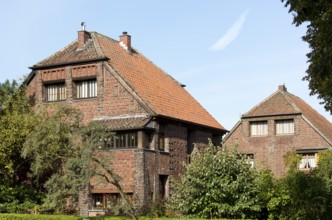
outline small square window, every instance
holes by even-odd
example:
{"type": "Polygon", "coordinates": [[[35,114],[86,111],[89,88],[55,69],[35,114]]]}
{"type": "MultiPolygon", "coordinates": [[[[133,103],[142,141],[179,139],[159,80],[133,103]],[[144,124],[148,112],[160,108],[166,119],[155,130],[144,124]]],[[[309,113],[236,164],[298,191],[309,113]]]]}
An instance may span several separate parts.
{"type": "Polygon", "coordinates": [[[250,122],[250,132],[251,136],[264,136],[268,135],[268,125],[267,121],[259,121],[255,122],[250,122]]]}
{"type": "Polygon", "coordinates": [[[94,79],[92,80],[78,81],[75,83],[76,87],[76,97],[79,99],[84,98],[88,98],[97,97],[97,83],[96,79],[94,79]]]}
{"type": "Polygon", "coordinates": [[[279,120],[275,121],[276,130],[276,134],[278,135],[287,134],[294,134],[294,120],[292,119],[289,119],[285,120],[279,120]]]}
{"type": "Polygon", "coordinates": [[[45,85],[46,91],[46,101],[52,102],[53,101],[59,101],[66,100],[66,87],[65,83],[56,83],[58,84],[53,84],[45,85]]]}
{"type": "Polygon", "coordinates": [[[301,153],[303,154],[298,154],[302,157],[299,165],[299,169],[302,170],[306,170],[314,168],[317,166],[316,153],[301,153]]]}

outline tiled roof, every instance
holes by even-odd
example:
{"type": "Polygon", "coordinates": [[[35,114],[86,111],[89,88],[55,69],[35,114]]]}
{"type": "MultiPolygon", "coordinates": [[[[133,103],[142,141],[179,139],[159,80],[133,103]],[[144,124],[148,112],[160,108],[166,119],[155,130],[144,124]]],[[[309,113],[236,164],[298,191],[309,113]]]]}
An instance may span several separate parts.
{"type": "Polygon", "coordinates": [[[66,63],[89,59],[96,59],[99,57],[107,57],[109,67],[115,71],[141,100],[143,101],[154,114],[158,116],[176,119],[182,121],[196,124],[220,130],[225,130],[221,124],[217,121],[182,87],[180,83],[175,80],[134,49],[129,52],[122,47],[118,41],[94,32],[90,32],[92,42],[87,45],[84,49],[77,50],[77,40],[63,49],[33,66],[38,67],[48,65],[55,65],[59,63],[66,63]]]}
{"type": "Polygon", "coordinates": [[[315,129],[322,135],[327,138],[330,143],[332,143],[332,123],[320,114],[304,101],[300,98],[286,91],[280,89],[274,93],[262,102],[256,106],[248,112],[241,116],[244,118],[267,116],[280,115],[301,114],[308,122],[315,129]]]}
{"type": "Polygon", "coordinates": [[[67,46],[61,50],[53,54],[47,58],[39,62],[33,66],[34,68],[38,67],[64,63],[80,61],[85,60],[96,59],[100,57],[97,53],[96,49],[92,41],[93,40],[89,40],[84,48],[81,49],[77,49],[77,45],[78,45],[77,41],[75,41],[71,43],[67,46]]]}
{"type": "Polygon", "coordinates": [[[152,118],[146,115],[122,115],[124,116],[107,117],[95,118],[96,121],[99,121],[109,129],[112,130],[134,129],[144,128],[150,120],[152,118]]]}
{"type": "Polygon", "coordinates": [[[274,93],[262,102],[257,105],[248,112],[242,115],[242,117],[253,117],[262,116],[275,115],[292,114],[301,113],[301,111],[291,102],[287,96],[287,94],[289,93],[278,90],[278,91],[274,93]]]}

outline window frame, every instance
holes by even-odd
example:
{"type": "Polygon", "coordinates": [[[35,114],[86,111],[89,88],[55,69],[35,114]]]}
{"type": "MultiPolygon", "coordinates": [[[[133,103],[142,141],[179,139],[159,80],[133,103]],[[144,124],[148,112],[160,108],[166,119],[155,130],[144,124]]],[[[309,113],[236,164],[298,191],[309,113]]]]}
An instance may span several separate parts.
{"type": "Polygon", "coordinates": [[[44,84],[45,91],[44,96],[45,94],[45,101],[48,102],[56,102],[63,101],[67,100],[67,87],[65,82],[57,82],[55,83],[50,83],[44,84]],[[50,93],[51,89],[53,93],[51,95],[50,93]],[[51,97],[53,98],[50,98],[51,97]]]}
{"type": "Polygon", "coordinates": [[[77,100],[83,99],[87,99],[94,98],[98,97],[98,83],[96,78],[91,78],[93,79],[89,79],[75,80],[74,83],[75,87],[74,90],[76,94],[75,95],[75,99],[79,99],[77,100]],[[92,86],[92,90],[91,88],[92,86]]]}
{"type": "Polygon", "coordinates": [[[275,133],[277,136],[282,135],[294,135],[295,133],[295,123],[294,119],[277,119],[279,120],[275,120],[275,133]]]}
{"type": "Polygon", "coordinates": [[[296,153],[301,156],[301,159],[299,165],[299,170],[304,171],[311,170],[316,168],[318,163],[317,152],[305,152],[301,153],[296,153]],[[310,160],[313,161],[314,164],[311,164],[310,166],[310,160]]]}
{"type": "Polygon", "coordinates": [[[250,136],[253,137],[264,137],[268,136],[269,132],[268,131],[268,121],[266,120],[263,120],[259,121],[250,121],[249,124],[249,128],[250,136]],[[265,126],[262,128],[260,128],[260,126],[265,126]],[[256,132],[253,132],[254,131],[256,132]]]}
{"type": "Polygon", "coordinates": [[[104,149],[131,149],[138,148],[138,131],[133,131],[129,132],[115,132],[114,136],[106,140],[102,140],[104,143],[104,149]]]}

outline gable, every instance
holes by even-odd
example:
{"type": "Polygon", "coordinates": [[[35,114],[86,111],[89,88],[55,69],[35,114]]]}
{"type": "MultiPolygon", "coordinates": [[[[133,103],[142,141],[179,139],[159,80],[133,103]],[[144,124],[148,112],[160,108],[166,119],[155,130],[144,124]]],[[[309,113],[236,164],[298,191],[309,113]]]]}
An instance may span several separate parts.
{"type": "Polygon", "coordinates": [[[243,115],[242,117],[253,117],[266,116],[277,115],[296,114],[301,112],[287,99],[283,92],[279,91],[277,91],[269,97],[262,102],[260,103],[248,112],[243,115]]]}

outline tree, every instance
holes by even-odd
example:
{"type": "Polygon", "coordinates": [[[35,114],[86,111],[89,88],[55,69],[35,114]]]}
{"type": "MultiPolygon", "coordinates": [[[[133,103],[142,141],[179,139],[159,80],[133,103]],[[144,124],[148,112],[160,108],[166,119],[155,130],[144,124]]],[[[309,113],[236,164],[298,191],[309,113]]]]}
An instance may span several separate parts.
{"type": "Polygon", "coordinates": [[[28,99],[25,94],[25,88],[23,86],[13,94],[9,95],[4,98],[5,101],[3,105],[2,114],[0,114],[0,167],[1,165],[0,174],[0,182],[5,180],[10,182],[12,184],[20,183],[26,180],[29,167],[29,162],[21,157],[21,153],[25,140],[30,132],[36,124],[36,118],[32,110],[28,99]]]}
{"type": "Polygon", "coordinates": [[[269,213],[269,219],[331,219],[330,212],[331,214],[331,195],[323,178],[317,175],[322,167],[318,167],[316,170],[312,170],[308,173],[299,170],[299,163],[301,158],[294,152],[289,152],[285,159],[288,169],[286,176],[273,182],[273,186],[269,191],[268,202],[267,206],[269,213]]]}
{"type": "Polygon", "coordinates": [[[10,97],[17,91],[18,87],[18,83],[14,80],[13,79],[11,83],[9,80],[7,80],[3,83],[0,83],[0,110],[2,110],[4,106],[5,101],[10,97]]]}
{"type": "Polygon", "coordinates": [[[185,166],[186,172],[175,186],[175,192],[172,196],[171,203],[173,208],[180,210],[183,214],[188,215],[197,216],[201,218],[246,218],[254,216],[256,212],[260,211],[257,198],[257,192],[255,181],[257,174],[256,170],[250,165],[244,156],[240,156],[235,147],[231,152],[227,148],[219,150],[210,143],[205,149],[200,152],[194,153],[192,163],[185,166]]]}
{"type": "Polygon", "coordinates": [[[103,149],[103,140],[111,138],[114,135],[101,124],[96,122],[92,122],[87,125],[83,125],[81,121],[81,113],[76,109],[65,105],[59,107],[52,116],[44,113],[39,123],[30,134],[25,144],[22,152],[23,158],[28,158],[32,161],[31,168],[33,174],[46,189],[46,195],[45,204],[47,208],[63,213],[72,210],[76,210],[78,200],[79,190],[89,185],[91,178],[95,176],[102,177],[102,180],[114,185],[118,189],[124,203],[120,208],[134,219],[137,219],[134,210],[127,200],[120,184],[121,179],[111,170],[111,159],[109,155],[105,158],[95,150],[103,149]]]}
{"type": "Polygon", "coordinates": [[[318,95],[318,98],[322,100],[321,104],[324,104],[325,109],[331,113],[332,113],[332,46],[332,4],[330,0],[319,0],[315,1],[309,0],[282,0],[289,9],[289,13],[294,15],[293,23],[298,26],[304,23],[307,24],[307,31],[305,36],[303,36],[303,40],[309,43],[311,50],[307,55],[309,65],[306,71],[306,75],[303,79],[309,82],[310,95],[318,95]]]}
{"type": "Polygon", "coordinates": [[[14,81],[11,85],[8,80],[6,83],[1,85],[0,88],[1,105],[0,116],[0,212],[28,212],[40,204],[43,198],[43,194],[37,191],[34,185],[28,183],[32,181],[31,180],[28,175],[30,167],[30,161],[25,159],[21,155],[22,149],[25,141],[30,132],[32,131],[36,124],[37,119],[33,112],[28,99],[25,94],[25,88],[23,85],[16,91],[16,84],[14,81]]]}

